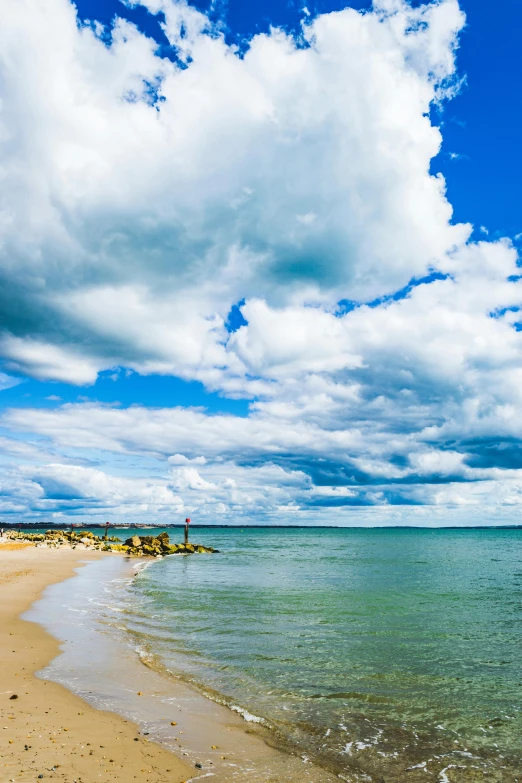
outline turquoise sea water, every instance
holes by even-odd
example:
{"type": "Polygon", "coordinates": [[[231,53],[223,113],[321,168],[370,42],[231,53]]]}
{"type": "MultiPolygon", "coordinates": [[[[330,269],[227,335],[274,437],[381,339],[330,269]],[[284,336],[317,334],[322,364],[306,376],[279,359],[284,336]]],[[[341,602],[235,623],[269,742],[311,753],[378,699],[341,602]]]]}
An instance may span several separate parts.
{"type": "MultiPolygon", "coordinates": [[[[213,697],[262,720],[273,729],[274,741],[289,745],[350,781],[396,782],[430,780],[447,783],[489,780],[510,783],[522,778],[522,530],[205,529],[193,530],[191,539],[220,548],[220,555],[174,556],[152,562],[132,580],[118,585],[110,604],[118,604],[117,623],[148,662],[164,673],[180,674],[213,697]]],[[[118,535],[155,534],[160,531],[131,529],[118,535]]],[[[179,541],[183,534],[176,529],[170,539],[179,541]]]]}
{"type": "Polygon", "coordinates": [[[236,530],[208,529],[193,531],[192,539],[219,547],[221,555],[164,558],[143,571],[127,589],[127,626],[138,647],[162,666],[207,686],[230,703],[266,720],[281,739],[296,745],[336,772],[369,775],[372,780],[396,780],[415,779],[421,771],[441,780],[482,780],[486,769],[490,780],[517,780],[522,764],[522,530],[465,530],[253,529],[236,530]]]}

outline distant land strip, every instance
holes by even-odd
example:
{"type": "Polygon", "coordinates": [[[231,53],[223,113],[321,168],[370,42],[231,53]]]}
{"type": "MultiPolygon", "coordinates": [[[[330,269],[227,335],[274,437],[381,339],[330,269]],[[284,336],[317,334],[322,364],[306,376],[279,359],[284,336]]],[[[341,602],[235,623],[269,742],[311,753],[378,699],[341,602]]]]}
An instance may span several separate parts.
{"type": "MultiPolygon", "coordinates": [[[[246,523],[240,524],[202,524],[192,523],[190,529],[271,529],[275,530],[288,529],[314,530],[325,529],[366,531],[377,530],[415,530],[419,531],[448,530],[464,531],[469,530],[481,530],[522,529],[522,525],[496,525],[452,526],[383,525],[361,526],[331,525],[306,525],[250,524],[246,523]]],[[[38,523],[34,522],[0,523],[4,530],[33,529],[71,529],[71,523],[38,523]]],[[[184,523],[154,524],[150,523],[109,523],[109,529],[149,529],[184,528],[184,523]]],[[[77,529],[105,529],[105,523],[76,523],[72,525],[77,529]]]]}

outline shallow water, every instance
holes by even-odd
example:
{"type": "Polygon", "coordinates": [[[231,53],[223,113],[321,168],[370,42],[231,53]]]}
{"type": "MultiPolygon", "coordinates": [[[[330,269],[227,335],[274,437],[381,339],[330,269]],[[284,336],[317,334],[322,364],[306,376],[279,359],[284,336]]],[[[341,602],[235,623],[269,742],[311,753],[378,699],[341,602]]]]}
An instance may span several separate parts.
{"type": "Polygon", "coordinates": [[[460,530],[246,529],[242,530],[207,529],[194,531],[193,539],[219,547],[221,555],[169,558],[154,562],[110,598],[118,603],[118,623],[140,653],[159,669],[181,673],[199,686],[212,689],[212,695],[265,720],[279,741],[291,744],[348,780],[402,781],[407,780],[473,781],[480,780],[522,781],[521,649],[522,635],[522,530],[460,530]]]}

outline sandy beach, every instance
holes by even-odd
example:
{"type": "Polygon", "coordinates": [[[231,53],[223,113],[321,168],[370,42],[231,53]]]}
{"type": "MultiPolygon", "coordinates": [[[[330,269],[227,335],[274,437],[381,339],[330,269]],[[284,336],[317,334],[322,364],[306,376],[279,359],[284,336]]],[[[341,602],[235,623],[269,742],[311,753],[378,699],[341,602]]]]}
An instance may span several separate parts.
{"type": "Polygon", "coordinates": [[[134,725],[113,714],[95,710],[61,686],[38,678],[33,675],[59,653],[59,644],[38,625],[20,619],[20,615],[36,600],[47,585],[71,577],[81,561],[101,555],[70,550],[38,549],[17,544],[0,544],[0,655],[3,663],[0,672],[1,719],[0,781],[60,780],[66,783],[100,781],[125,781],[140,780],[152,783],[180,783],[190,778],[194,770],[169,751],[139,735],[134,725]]]}
{"type": "MultiPolygon", "coordinates": [[[[114,565],[124,564],[121,556],[82,550],[44,548],[11,542],[0,544],[0,653],[3,663],[0,675],[1,712],[0,781],[28,782],[45,779],[76,783],[141,780],[150,783],[180,783],[210,777],[217,783],[295,783],[299,782],[330,783],[338,777],[297,756],[274,747],[266,729],[245,722],[241,717],[179,682],[174,682],[140,662],[136,655],[107,662],[107,682],[126,691],[127,698],[135,701],[117,709],[120,715],[94,708],[63,686],[35,674],[45,668],[60,652],[60,643],[39,624],[20,617],[37,601],[47,586],[77,578],[97,565],[93,561],[111,559],[114,565]],[[129,717],[136,714],[136,703],[141,714],[157,727],[149,736],[129,717]],[[162,704],[169,705],[162,713],[162,704]]],[[[89,666],[89,652],[83,665],[89,666]]]]}

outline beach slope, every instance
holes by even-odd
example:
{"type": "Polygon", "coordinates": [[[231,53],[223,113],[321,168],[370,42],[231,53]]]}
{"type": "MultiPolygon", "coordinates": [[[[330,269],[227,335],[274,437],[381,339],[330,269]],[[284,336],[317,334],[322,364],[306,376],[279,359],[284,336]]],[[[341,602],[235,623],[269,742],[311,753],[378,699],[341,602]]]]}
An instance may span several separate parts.
{"type": "Polygon", "coordinates": [[[150,783],[180,783],[190,778],[194,771],[172,753],[138,735],[136,727],[114,714],[95,710],[60,685],[33,676],[59,653],[59,643],[37,624],[21,620],[20,616],[39,596],[46,586],[72,576],[76,567],[86,560],[101,555],[83,551],[42,549],[16,544],[5,544],[0,547],[0,720],[0,781],[60,780],[69,783],[146,781],[150,783]]]}

